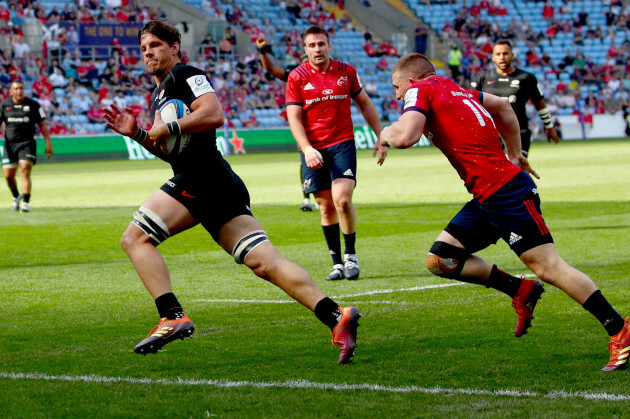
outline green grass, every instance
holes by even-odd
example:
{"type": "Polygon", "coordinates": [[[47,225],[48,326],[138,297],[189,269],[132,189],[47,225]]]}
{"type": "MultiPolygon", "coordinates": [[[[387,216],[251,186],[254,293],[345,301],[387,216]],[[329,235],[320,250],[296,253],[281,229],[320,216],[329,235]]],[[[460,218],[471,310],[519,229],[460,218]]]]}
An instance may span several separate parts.
{"type": "MultiPolygon", "coordinates": [[[[549,287],[537,309],[533,328],[521,340],[513,337],[515,318],[509,298],[495,291],[469,285],[410,290],[415,287],[458,284],[429,275],[423,264],[432,241],[469,196],[452,168],[436,149],[393,150],[382,168],[365,151],[359,154],[359,183],[354,196],[358,214],[358,248],[363,272],[360,281],[323,282],[330,267],[317,213],[299,213],[298,153],[237,156],[228,159],[249,187],[255,214],[281,252],[310,271],[322,289],[340,303],[357,305],[363,314],[355,360],[351,365],[337,366],[338,350],[329,343],[329,333],[309,311],[295,303],[271,304],[266,300],[289,300],[279,289],[255,277],[247,268],[235,264],[200,226],[168,240],[160,247],[171,270],[175,292],[197,326],[194,339],[174,342],[155,356],[138,356],[131,349],[158,322],[154,305],[120,247],[119,238],[136,208],[171,175],[169,167],[161,162],[98,162],[37,165],[33,173],[34,190],[30,215],[10,212],[8,190],[3,191],[0,251],[0,410],[2,417],[290,417],[439,417],[627,416],[630,376],[628,371],[604,374],[598,370],[608,361],[607,336],[597,321],[560,291],[549,287]],[[616,401],[594,397],[599,393],[622,395],[626,400],[616,401]]],[[[627,250],[630,233],[630,143],[626,141],[565,142],[557,146],[535,143],[531,153],[533,167],[543,176],[539,184],[546,221],[565,260],[591,276],[621,314],[630,316],[630,263],[627,250]]],[[[480,253],[514,275],[528,272],[503,242],[480,253]]]]}

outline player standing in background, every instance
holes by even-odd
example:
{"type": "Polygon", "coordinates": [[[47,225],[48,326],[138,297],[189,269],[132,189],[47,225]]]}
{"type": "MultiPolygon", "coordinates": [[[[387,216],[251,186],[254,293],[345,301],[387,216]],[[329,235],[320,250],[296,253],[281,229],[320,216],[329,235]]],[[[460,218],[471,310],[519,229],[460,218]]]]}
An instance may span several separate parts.
{"type": "Polygon", "coordinates": [[[284,258],[272,244],[250,210],[249,194],[244,184],[221,155],[216,146],[216,129],[223,124],[224,116],[219,100],[210,81],[202,70],[182,64],[180,47],[181,37],[177,28],[161,21],[150,21],[137,33],[143,59],[157,86],[151,96],[151,115],[154,123],[149,133],[138,126],[132,108],[119,109],[114,105],[104,110],[108,127],[123,135],[131,137],[157,156],[171,164],[174,176],[148,198],[137,212],[121,238],[121,243],[145,286],[155,301],[161,320],[149,335],[134,348],[135,352],[141,354],[154,353],[171,341],[191,336],[195,327],[174,295],[167,266],[157,246],[169,237],[201,224],[224,250],[232,255],[237,263],[246,265],[258,276],[272,283],[309,309],[332,330],[333,343],[341,349],[339,363],[348,363],[356,345],[356,331],[360,314],[355,307],[340,307],[323,294],[304,269],[284,258]],[[169,99],[181,99],[192,112],[176,121],[165,124],[160,118],[159,107],[169,99]],[[169,137],[180,133],[193,134],[186,148],[176,155],[165,155],[161,148],[169,137]]]}
{"type": "Polygon", "coordinates": [[[38,102],[25,96],[24,82],[18,78],[10,84],[10,97],[2,101],[0,112],[0,123],[5,122],[5,143],[2,157],[3,173],[9,188],[13,196],[12,211],[30,212],[30,201],[32,186],[31,173],[36,160],[35,124],[38,125],[46,143],[45,152],[49,159],[53,154],[53,148],[44,110],[40,106],[38,102]],[[18,170],[22,181],[22,193],[19,193],[16,180],[16,174],[18,170]]]}
{"type": "Polygon", "coordinates": [[[625,320],[615,311],[588,276],[567,264],[558,254],[540,209],[540,199],[536,185],[528,173],[538,177],[521,151],[517,119],[507,102],[496,96],[462,88],[450,80],[436,75],[434,67],[424,55],[409,54],[398,61],[393,70],[392,78],[397,98],[404,101],[402,115],[399,120],[383,130],[381,137],[382,145],[405,149],[416,143],[424,132],[445,155],[459,174],[473,198],[458,213],[436,239],[427,257],[427,268],[438,276],[486,286],[503,292],[514,299],[512,303],[518,316],[515,336],[521,337],[530,326],[534,308],[544,289],[540,281],[514,277],[474,254],[503,238],[519,257],[540,279],[561,289],[597,318],[610,336],[610,359],[603,371],[617,370],[626,364],[630,353],[630,316],[625,320]],[[499,132],[506,143],[507,159],[497,140],[499,132]]]}
{"type": "Polygon", "coordinates": [[[355,101],[368,124],[377,136],[373,154],[379,153],[378,164],[383,164],[388,150],[380,145],[381,122],[376,108],[361,85],[355,68],[345,63],[330,59],[331,44],[326,30],[318,26],[313,26],[306,30],[303,38],[308,61],[290,72],[287,84],[286,97],[287,115],[291,131],[301,151],[304,192],[314,194],[320,209],[323,232],[333,261],[333,269],[325,280],[358,279],[360,271],[355,248],[356,236],[356,213],[352,201],[353,191],[356,185],[357,162],[351,111],[351,100],[355,101]],[[343,259],[341,258],[340,227],[344,237],[345,249],[343,259]]]}
{"type": "MultiPolygon", "coordinates": [[[[261,56],[261,60],[264,70],[269,74],[275,78],[285,82],[288,80],[288,76],[290,72],[294,67],[290,67],[286,68],[275,66],[271,56],[271,47],[268,43],[265,37],[259,37],[256,41],[257,48],[261,56]]],[[[310,212],[313,210],[313,206],[310,200],[310,194],[304,191],[303,186],[302,188],[304,200],[299,209],[305,212],[310,212]]],[[[301,57],[300,64],[302,64],[308,61],[308,56],[304,53],[301,57]]],[[[319,206],[315,202],[314,208],[319,210],[319,206]]],[[[302,167],[300,164],[300,178],[301,180],[302,167]]]]}
{"type": "Polygon", "coordinates": [[[513,66],[514,56],[511,43],[506,40],[500,40],[494,45],[492,58],[497,68],[478,73],[470,85],[477,90],[493,94],[507,99],[518,118],[523,155],[527,157],[531,141],[531,137],[526,110],[526,105],[530,98],[543,122],[547,139],[557,144],[560,140],[553,124],[552,118],[547,108],[542,92],[534,75],[513,66]]]}

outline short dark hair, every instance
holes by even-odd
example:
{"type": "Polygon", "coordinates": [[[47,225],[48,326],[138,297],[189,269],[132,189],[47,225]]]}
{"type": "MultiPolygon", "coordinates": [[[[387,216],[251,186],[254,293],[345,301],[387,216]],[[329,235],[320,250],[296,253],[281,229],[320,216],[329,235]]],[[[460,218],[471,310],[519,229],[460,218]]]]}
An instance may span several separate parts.
{"type": "Polygon", "coordinates": [[[500,39],[495,43],[495,47],[497,45],[505,45],[509,47],[511,51],[513,49],[512,45],[510,41],[506,39],[500,39]]]}
{"type": "Polygon", "coordinates": [[[180,46],[178,53],[179,58],[182,58],[181,45],[181,35],[177,28],[161,20],[153,20],[146,23],[138,32],[138,42],[141,43],[142,36],[146,34],[151,34],[166,42],[171,46],[177,42],[180,46]]]}
{"type": "Polygon", "coordinates": [[[393,72],[408,72],[415,77],[422,79],[435,74],[435,67],[427,57],[418,53],[410,53],[400,58],[393,67],[393,72]]]}
{"type": "Polygon", "coordinates": [[[329,42],[331,40],[330,39],[328,31],[322,27],[317,25],[313,25],[306,30],[303,35],[303,39],[305,39],[307,35],[314,34],[312,35],[319,34],[324,34],[329,42]]]}

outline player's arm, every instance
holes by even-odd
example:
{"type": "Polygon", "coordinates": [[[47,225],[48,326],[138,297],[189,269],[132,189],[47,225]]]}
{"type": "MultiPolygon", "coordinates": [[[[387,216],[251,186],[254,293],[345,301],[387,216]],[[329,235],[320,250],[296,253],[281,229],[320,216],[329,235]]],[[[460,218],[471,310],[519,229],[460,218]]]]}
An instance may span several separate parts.
{"type": "Polygon", "coordinates": [[[54,153],[49,130],[47,122],[44,118],[39,123],[40,130],[44,139],[46,144],[45,147],[45,152],[48,158],[52,157],[54,153]]]}
{"type": "Polygon", "coordinates": [[[426,122],[426,117],[423,113],[416,111],[407,111],[401,115],[398,121],[383,129],[380,139],[383,146],[388,147],[390,146],[403,149],[410,147],[417,143],[421,138],[426,122]]]}
{"type": "Polygon", "coordinates": [[[304,154],[307,166],[312,169],[320,169],[323,165],[323,159],[320,153],[312,147],[307,137],[302,121],[302,107],[298,105],[287,105],[287,117],[291,132],[300,149],[304,154]]]}
{"type": "Polygon", "coordinates": [[[517,117],[508,101],[500,97],[487,93],[483,93],[483,105],[491,114],[498,131],[505,144],[508,158],[511,162],[522,169],[538,178],[538,174],[531,168],[528,161],[522,153],[522,149],[520,137],[520,129],[517,117]]]}
{"type": "Polygon", "coordinates": [[[269,54],[270,49],[268,43],[264,37],[260,37],[255,41],[261,56],[261,60],[264,70],[275,78],[283,80],[286,75],[286,71],[284,68],[275,66],[273,61],[269,54]]]}
{"type": "Polygon", "coordinates": [[[379,157],[377,164],[382,165],[387,155],[387,147],[381,145],[380,137],[382,129],[382,126],[378,112],[375,106],[364,89],[357,95],[353,99],[359,108],[363,116],[376,135],[376,142],[373,151],[373,155],[374,157],[378,151],[379,157]]]}
{"type": "MultiPolygon", "coordinates": [[[[221,127],[224,122],[224,115],[217,96],[215,93],[211,92],[200,96],[191,103],[191,113],[176,121],[179,126],[180,133],[185,134],[203,133],[221,127]]],[[[148,133],[149,137],[156,145],[163,146],[171,135],[167,126],[162,120],[159,110],[156,110],[154,122],[151,129],[148,133]]]]}
{"type": "Polygon", "coordinates": [[[536,109],[543,122],[545,128],[545,132],[548,140],[548,142],[555,141],[553,142],[557,144],[560,140],[560,139],[554,127],[551,115],[546,106],[545,99],[540,99],[539,101],[533,102],[536,109]]]}

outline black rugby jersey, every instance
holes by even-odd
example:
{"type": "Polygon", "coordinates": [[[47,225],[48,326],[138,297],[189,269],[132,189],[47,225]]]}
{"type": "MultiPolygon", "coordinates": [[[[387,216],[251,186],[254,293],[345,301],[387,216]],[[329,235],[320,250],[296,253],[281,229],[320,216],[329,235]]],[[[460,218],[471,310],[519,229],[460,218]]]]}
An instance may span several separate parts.
{"type": "Polygon", "coordinates": [[[29,141],[33,141],[35,133],[35,125],[45,119],[45,112],[40,106],[38,102],[30,98],[25,97],[22,103],[18,104],[14,103],[12,98],[9,97],[2,102],[0,113],[0,124],[5,121],[5,133],[6,141],[14,143],[29,141]]]}
{"type": "Polygon", "coordinates": [[[532,74],[516,68],[513,73],[505,76],[498,73],[496,69],[492,69],[478,73],[471,84],[471,87],[479,91],[485,92],[508,99],[518,119],[521,130],[528,129],[528,120],[526,112],[526,102],[531,99],[533,102],[537,102],[544,98],[536,77],[532,74]]]}
{"type": "MultiPolygon", "coordinates": [[[[215,92],[212,84],[204,72],[194,67],[179,63],[174,66],[152,93],[150,114],[153,121],[156,112],[162,104],[171,99],[177,99],[181,100],[190,108],[193,102],[202,95],[215,92]]],[[[191,138],[187,146],[180,154],[172,156],[159,155],[159,157],[171,164],[174,174],[197,174],[212,172],[228,166],[216,146],[216,130],[212,129],[203,133],[192,134],[191,138]]]]}

